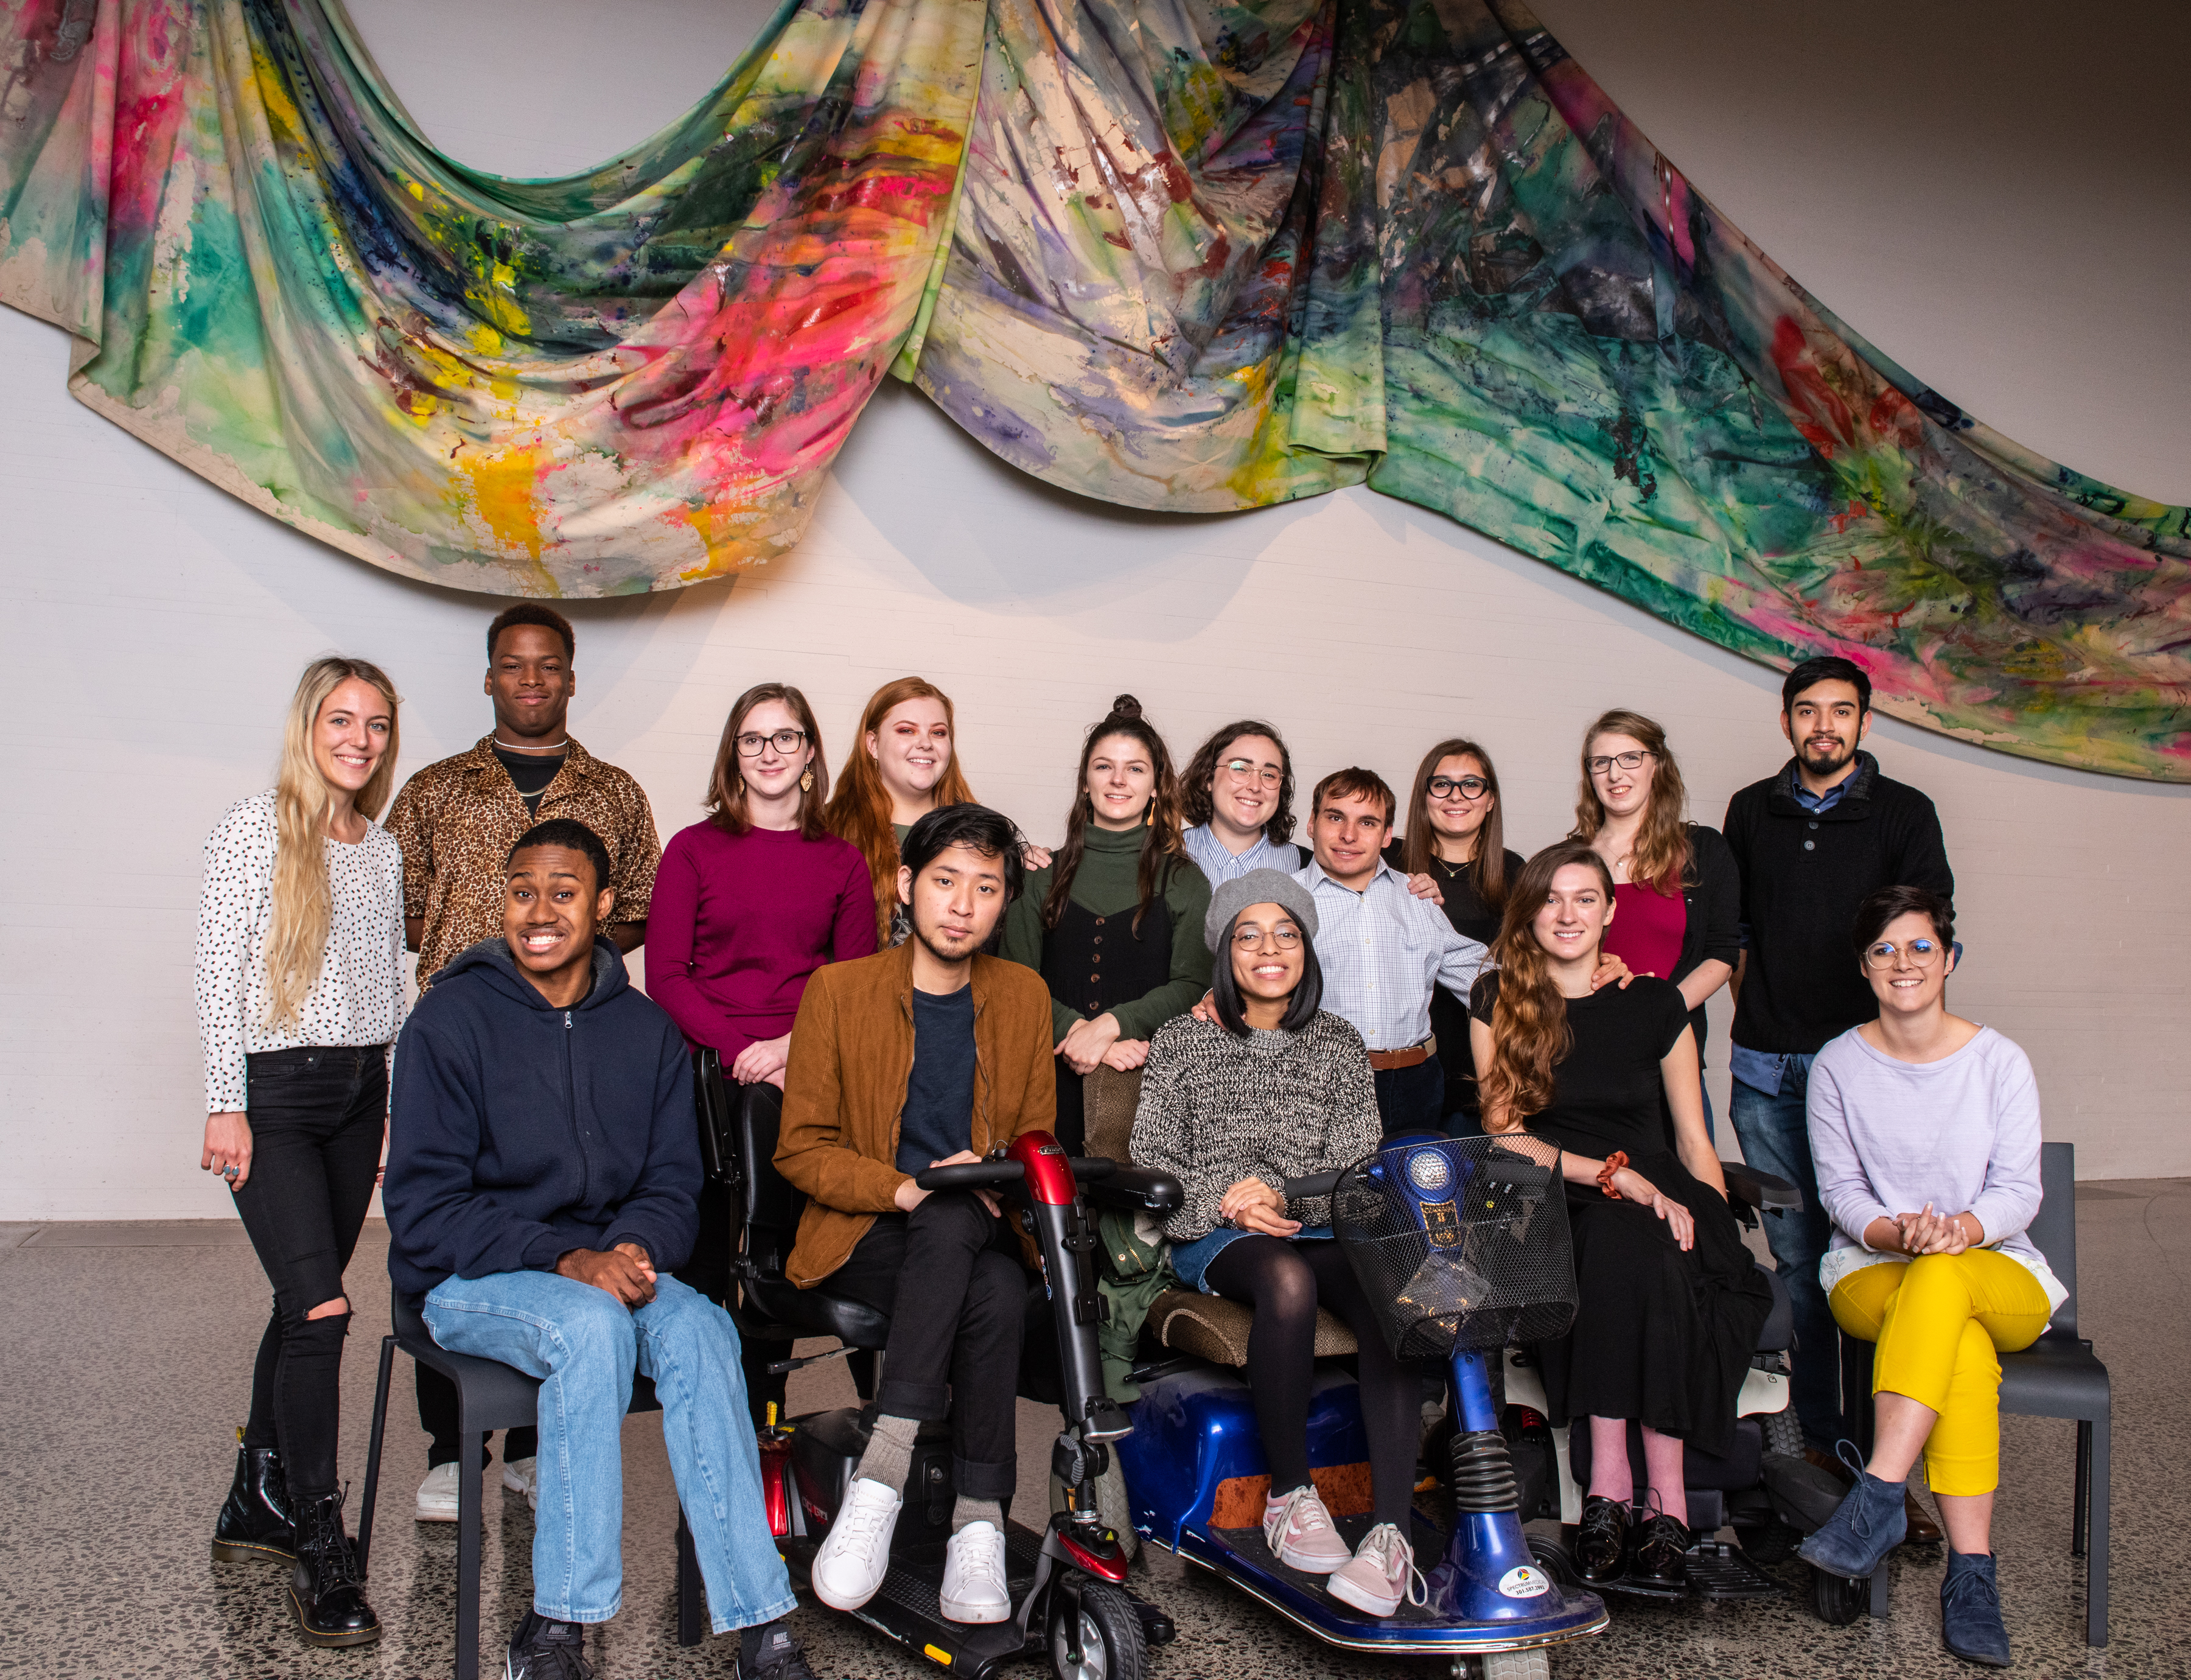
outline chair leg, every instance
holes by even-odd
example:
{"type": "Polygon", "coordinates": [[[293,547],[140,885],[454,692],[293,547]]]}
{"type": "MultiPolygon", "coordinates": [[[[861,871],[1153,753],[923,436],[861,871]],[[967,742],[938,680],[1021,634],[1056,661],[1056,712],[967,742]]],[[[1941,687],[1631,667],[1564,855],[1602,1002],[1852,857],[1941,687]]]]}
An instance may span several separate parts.
{"type": "Polygon", "coordinates": [[[457,1443],[458,1449],[458,1544],[456,1616],[456,1680],[478,1680],[481,1577],[482,1478],[478,1468],[484,1449],[484,1434],[460,1427],[457,1443]]]}
{"type": "Polygon", "coordinates": [[[879,1354],[873,1350],[857,1349],[849,1354],[846,1360],[847,1369],[853,1381],[856,1396],[863,1405],[874,1400],[879,1354]]]}
{"type": "Polygon", "coordinates": [[[384,1441],[386,1409],[389,1399],[396,1339],[392,1335],[383,1337],[366,1472],[359,1512],[355,1551],[358,1574],[361,1580],[367,1575],[378,1478],[384,1441]]]}
{"type": "Polygon", "coordinates": [[[2090,1537],[2087,1566],[2087,1645],[2104,1648],[2108,1642],[2111,1399],[2108,1412],[2091,1424],[2090,1537]]]}
{"type": "Polygon", "coordinates": [[[1867,1605],[1869,1615],[1874,1619],[1886,1620],[1889,1613],[1889,1580],[1887,1562],[1883,1559],[1869,1578],[1867,1605]]]}
{"type": "Polygon", "coordinates": [[[704,1585],[699,1569],[694,1539],[680,1505],[675,1539],[677,1556],[677,1617],[679,1645],[688,1648],[702,1642],[707,1630],[704,1585]]]}
{"type": "Polygon", "coordinates": [[[2074,1558],[2086,1556],[2092,1426],[2089,1420],[2079,1420],[2076,1424],[2076,1436],[2073,1502],[2073,1532],[2071,1554],[2074,1558]]]}

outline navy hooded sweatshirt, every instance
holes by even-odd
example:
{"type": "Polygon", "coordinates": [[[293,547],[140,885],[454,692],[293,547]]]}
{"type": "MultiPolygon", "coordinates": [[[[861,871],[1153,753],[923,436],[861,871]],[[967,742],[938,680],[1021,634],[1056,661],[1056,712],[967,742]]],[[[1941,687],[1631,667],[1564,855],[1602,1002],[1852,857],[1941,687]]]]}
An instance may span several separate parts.
{"type": "Polygon", "coordinates": [[[554,1008],[524,975],[502,938],[473,944],[443,968],[402,1027],[395,1053],[384,1203],[390,1230],[390,1274],[399,1290],[423,1294],[447,1279],[552,1268],[565,1252],[637,1242],[665,1274],[686,1261],[696,1240],[702,1173],[689,1060],[680,1033],[666,1012],[632,987],[617,948],[596,939],[590,992],[570,1011],[554,1008]]]}

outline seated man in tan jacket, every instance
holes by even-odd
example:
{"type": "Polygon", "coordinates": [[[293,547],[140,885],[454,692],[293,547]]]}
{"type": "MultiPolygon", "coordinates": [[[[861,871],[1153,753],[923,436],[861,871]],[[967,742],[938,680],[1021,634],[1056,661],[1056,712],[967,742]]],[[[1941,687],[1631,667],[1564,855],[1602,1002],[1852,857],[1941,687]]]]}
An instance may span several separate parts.
{"type": "Polygon", "coordinates": [[[1056,1100],[1048,988],[1034,970],[979,954],[1022,883],[1019,836],[1008,818],[964,802],[939,809],[915,823],[902,844],[898,893],[909,909],[913,937],[892,950],[819,969],[809,982],[793,1030],[777,1166],[809,1199],[787,1268],[793,1282],[865,1301],[892,1317],[873,1438],[811,1572],[817,1597],[839,1609],[860,1609],[881,1586],[919,1423],[951,1416],[957,1497],[941,1598],[945,1616],[967,1623],[1004,1622],[1011,1613],[1004,1573],[1004,1512],[1016,1486],[1015,1398],[1028,1279],[998,1204],[987,1192],[924,1193],[911,1176],[930,1165],[976,1161],[1024,1131],[1052,1127],[1056,1100]]]}

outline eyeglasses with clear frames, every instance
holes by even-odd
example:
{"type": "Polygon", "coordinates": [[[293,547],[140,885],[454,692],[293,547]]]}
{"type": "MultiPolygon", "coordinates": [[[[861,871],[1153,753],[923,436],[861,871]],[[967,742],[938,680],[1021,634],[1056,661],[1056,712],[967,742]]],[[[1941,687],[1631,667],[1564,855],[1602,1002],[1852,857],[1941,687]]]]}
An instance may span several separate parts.
{"type": "Polygon", "coordinates": [[[1260,766],[1245,759],[1233,759],[1224,761],[1220,767],[1237,778],[1244,781],[1257,781],[1266,788],[1277,789],[1282,782],[1283,773],[1279,767],[1267,765],[1260,766]]]}
{"type": "MultiPolygon", "coordinates": [[[[1282,952],[1297,948],[1302,941],[1300,930],[1291,923],[1283,923],[1270,931],[1268,943],[1282,952]]],[[[1264,948],[1266,942],[1263,930],[1244,926],[1236,931],[1232,939],[1234,948],[1244,952],[1256,952],[1264,948]]]]}
{"type": "Polygon", "coordinates": [[[1590,757],[1584,760],[1589,774],[1595,777],[1606,776],[1616,764],[1621,770],[1632,772],[1641,768],[1644,762],[1656,755],[1648,750],[1630,750],[1616,755],[1590,757]]]}
{"type": "Polygon", "coordinates": [[[1902,947],[1883,941],[1869,945],[1864,953],[1865,965],[1869,969],[1883,971],[1896,966],[1898,956],[1906,956],[1911,965],[1920,969],[1929,969],[1940,960],[1942,948],[1935,940],[1920,937],[1902,947]]]}
{"type": "Polygon", "coordinates": [[[1441,800],[1458,796],[1471,800],[1481,798],[1488,791],[1489,783],[1483,777],[1470,775],[1456,778],[1443,776],[1432,776],[1425,785],[1431,797],[1441,800]]]}
{"type": "Polygon", "coordinates": [[[780,755],[788,755],[797,751],[806,738],[805,731],[787,728],[765,734],[757,732],[741,732],[735,739],[741,757],[760,757],[765,746],[771,744],[780,755]]]}

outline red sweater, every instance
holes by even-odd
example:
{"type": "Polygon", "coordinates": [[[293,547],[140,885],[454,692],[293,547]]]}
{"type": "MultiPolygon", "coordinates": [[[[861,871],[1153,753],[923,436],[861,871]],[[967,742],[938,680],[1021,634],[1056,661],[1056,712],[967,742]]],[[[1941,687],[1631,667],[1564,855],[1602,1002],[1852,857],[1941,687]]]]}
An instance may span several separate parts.
{"type": "Polygon", "coordinates": [[[713,1045],[727,1063],[750,1044],[790,1031],[809,976],[824,964],[869,955],[876,947],[875,908],[868,871],[858,849],[839,838],[803,839],[796,831],[753,830],[738,836],[704,821],[676,834],[665,849],[648,915],[646,949],[647,993],[672,1017],[691,1046],[713,1045]]]}

